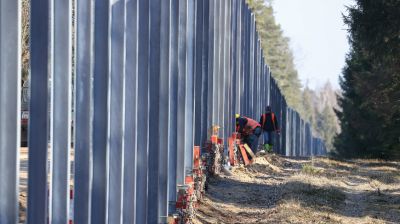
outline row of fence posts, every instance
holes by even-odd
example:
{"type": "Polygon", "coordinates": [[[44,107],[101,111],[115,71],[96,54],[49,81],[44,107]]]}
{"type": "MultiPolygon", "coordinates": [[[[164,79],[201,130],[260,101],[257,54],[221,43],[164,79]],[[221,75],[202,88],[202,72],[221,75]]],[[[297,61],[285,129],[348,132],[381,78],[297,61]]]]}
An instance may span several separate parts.
{"type": "MultiPolygon", "coordinates": [[[[288,106],[266,62],[256,27],[255,17],[244,0],[55,0],[30,0],[30,96],[27,222],[32,223],[66,223],[68,219],[70,189],[74,190],[74,223],[165,223],[168,215],[175,211],[177,185],[184,184],[185,173],[193,169],[193,145],[203,145],[208,137],[208,130],[213,124],[221,127],[220,136],[225,140],[235,129],[234,113],[239,113],[258,120],[266,105],[271,105],[281,125],[282,134],[276,137],[275,153],[290,156],[324,155],[326,151],[323,142],[313,136],[310,126],[301,119],[298,113],[288,106]],[[71,157],[74,165],[71,170],[71,157]]],[[[17,223],[19,218],[19,171],[21,71],[21,0],[2,0],[0,4],[0,210],[0,223],[17,223]]]]}

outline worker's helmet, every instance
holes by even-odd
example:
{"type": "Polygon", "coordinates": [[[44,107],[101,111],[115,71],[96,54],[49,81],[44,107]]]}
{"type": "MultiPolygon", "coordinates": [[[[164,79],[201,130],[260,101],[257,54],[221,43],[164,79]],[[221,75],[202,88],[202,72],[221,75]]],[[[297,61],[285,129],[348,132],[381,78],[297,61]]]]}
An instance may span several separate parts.
{"type": "Polygon", "coordinates": [[[236,119],[240,118],[240,114],[237,113],[236,115],[235,113],[235,117],[236,119]]]}
{"type": "Polygon", "coordinates": [[[269,106],[266,106],[266,110],[265,108],[266,112],[271,112],[271,106],[267,105],[269,106]]]}

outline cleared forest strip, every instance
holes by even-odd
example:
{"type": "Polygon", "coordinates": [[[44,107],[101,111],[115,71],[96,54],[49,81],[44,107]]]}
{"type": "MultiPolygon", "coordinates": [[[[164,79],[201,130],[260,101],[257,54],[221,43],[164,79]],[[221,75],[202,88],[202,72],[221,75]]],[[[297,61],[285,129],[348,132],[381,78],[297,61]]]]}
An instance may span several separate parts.
{"type": "Polygon", "coordinates": [[[376,160],[359,160],[343,162],[324,158],[306,159],[294,159],[270,155],[256,159],[255,163],[246,167],[235,168],[232,176],[221,176],[211,180],[207,194],[200,206],[195,223],[358,223],[400,223],[400,164],[396,162],[388,162],[376,160]]]}

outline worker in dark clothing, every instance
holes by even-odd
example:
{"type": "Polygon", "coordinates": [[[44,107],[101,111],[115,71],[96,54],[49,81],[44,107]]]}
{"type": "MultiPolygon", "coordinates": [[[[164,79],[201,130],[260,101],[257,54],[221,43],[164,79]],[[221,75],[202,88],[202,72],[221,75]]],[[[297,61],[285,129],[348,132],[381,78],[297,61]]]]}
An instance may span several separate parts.
{"type": "Polygon", "coordinates": [[[236,132],[240,133],[242,136],[244,140],[244,142],[248,144],[253,152],[256,153],[258,145],[258,139],[262,132],[262,130],[260,124],[256,121],[250,118],[236,114],[236,132]]]}
{"type": "Polygon", "coordinates": [[[272,150],[274,142],[273,143],[274,137],[274,133],[280,134],[280,130],[279,128],[277,119],[275,115],[272,111],[270,106],[266,106],[266,111],[265,113],[261,115],[260,122],[263,131],[264,139],[264,148],[267,152],[272,150]]]}

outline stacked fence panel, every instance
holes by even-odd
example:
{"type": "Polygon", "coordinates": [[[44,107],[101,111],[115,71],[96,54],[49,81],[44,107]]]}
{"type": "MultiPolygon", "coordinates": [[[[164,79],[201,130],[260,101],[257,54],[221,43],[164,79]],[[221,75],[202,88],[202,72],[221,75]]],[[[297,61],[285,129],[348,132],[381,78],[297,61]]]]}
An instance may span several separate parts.
{"type": "MultiPolygon", "coordinates": [[[[268,104],[272,106],[280,127],[280,135],[274,134],[274,152],[288,156],[303,156],[326,155],[326,149],[322,140],[313,136],[312,129],[295,110],[289,107],[263,55],[262,42],[257,34],[255,17],[244,0],[109,0],[87,1],[81,0],[60,2],[53,0],[40,1],[31,0],[30,89],[31,94],[29,138],[28,223],[67,222],[69,211],[69,187],[72,180],[74,192],[73,219],[77,223],[166,223],[166,217],[175,211],[177,185],[184,184],[185,175],[191,174],[194,144],[203,146],[209,137],[208,131],[214,124],[220,127],[220,137],[226,140],[235,130],[234,114],[238,113],[258,120],[268,104]],[[74,133],[73,156],[74,163],[73,180],[69,179],[70,163],[71,127],[74,133]]],[[[0,176],[5,180],[0,185],[0,223],[17,223],[18,193],[18,163],[20,80],[20,4],[13,0],[3,0],[0,6],[1,20],[0,107],[5,108],[0,111],[0,176]]]]}

